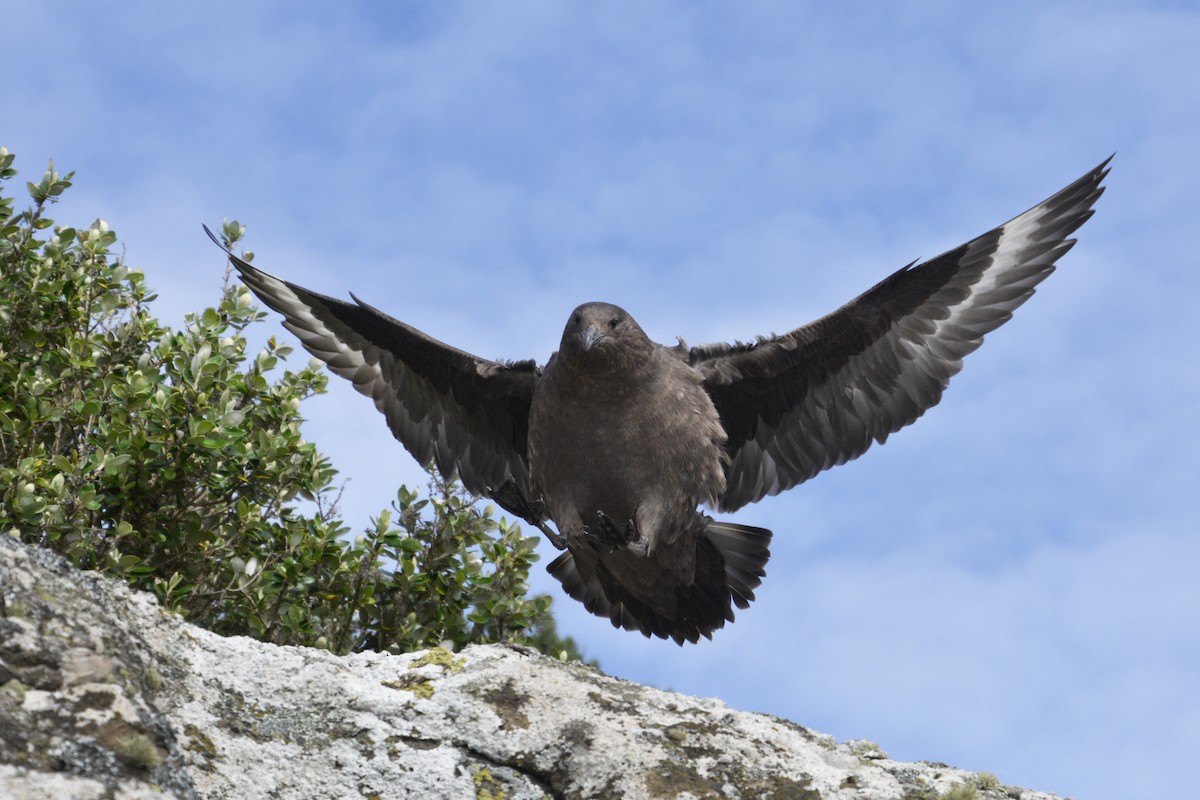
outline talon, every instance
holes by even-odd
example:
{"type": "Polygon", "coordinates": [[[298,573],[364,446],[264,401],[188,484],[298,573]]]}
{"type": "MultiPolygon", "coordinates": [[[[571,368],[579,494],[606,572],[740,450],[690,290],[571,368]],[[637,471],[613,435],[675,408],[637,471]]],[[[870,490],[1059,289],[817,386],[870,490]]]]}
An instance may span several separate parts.
{"type": "Polygon", "coordinates": [[[593,542],[598,549],[608,544],[608,553],[614,552],[615,548],[603,533],[592,526],[584,525],[582,528],[582,532],[585,537],[593,542]]]}
{"type": "Polygon", "coordinates": [[[551,528],[544,522],[538,522],[536,525],[558,551],[566,550],[567,546],[566,539],[551,528]]]}
{"type": "Polygon", "coordinates": [[[638,537],[637,527],[632,519],[628,520],[624,526],[620,526],[611,518],[602,511],[596,511],[596,526],[584,526],[585,533],[601,544],[608,546],[612,552],[635,541],[638,537]]]}
{"type": "Polygon", "coordinates": [[[558,550],[565,550],[567,546],[565,537],[553,530],[546,522],[550,517],[544,495],[539,495],[534,501],[527,498],[513,479],[509,478],[498,489],[487,485],[484,492],[506,511],[516,515],[537,527],[558,550]]]}

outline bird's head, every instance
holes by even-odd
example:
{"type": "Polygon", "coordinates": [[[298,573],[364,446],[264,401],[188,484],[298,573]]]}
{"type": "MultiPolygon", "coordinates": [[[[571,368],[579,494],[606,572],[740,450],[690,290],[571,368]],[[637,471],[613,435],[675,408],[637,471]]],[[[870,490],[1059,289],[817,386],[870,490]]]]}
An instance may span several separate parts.
{"type": "Polygon", "coordinates": [[[575,361],[591,363],[616,362],[639,358],[650,350],[652,344],[635,320],[624,309],[612,304],[600,302],[592,302],[580,306],[573,311],[565,327],[559,352],[575,361]]]}

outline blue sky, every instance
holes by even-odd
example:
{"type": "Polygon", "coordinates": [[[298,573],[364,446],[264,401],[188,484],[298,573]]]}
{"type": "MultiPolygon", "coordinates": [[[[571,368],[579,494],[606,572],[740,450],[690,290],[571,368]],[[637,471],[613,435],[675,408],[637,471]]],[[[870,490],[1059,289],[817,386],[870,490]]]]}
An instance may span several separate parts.
{"type": "MultiPolygon", "coordinates": [[[[1005,782],[1092,800],[1176,795],[1200,744],[1200,463],[1200,368],[1191,347],[1200,314],[1195,234],[1200,220],[1200,12],[1192,3],[424,3],[5,3],[2,9],[0,144],[17,154],[22,179],[37,179],[49,158],[77,181],[53,216],[78,226],[104,216],[159,294],[157,313],[169,321],[215,300],[224,264],[199,227],[232,216],[246,223],[256,265],[327,294],[355,294],[444,340],[485,357],[548,357],[573,306],[594,298],[624,305],[658,341],[710,342],[784,331],[829,312],[912,259],[933,256],[1027,209],[1116,151],[1108,190],[1059,271],[967,363],[938,408],[859,460],[733,516],[774,530],[773,556],[758,601],[710,643],[684,648],[613,629],[563,596],[538,566],[534,588],[554,593],[560,625],[612,674],[781,716],[843,738],[872,738],[893,756],[993,771],[1005,782]]],[[[342,509],[355,528],[388,502],[400,481],[419,486],[424,478],[365,400],[340,381],[306,408],[307,431],[349,479],[342,509]]]]}

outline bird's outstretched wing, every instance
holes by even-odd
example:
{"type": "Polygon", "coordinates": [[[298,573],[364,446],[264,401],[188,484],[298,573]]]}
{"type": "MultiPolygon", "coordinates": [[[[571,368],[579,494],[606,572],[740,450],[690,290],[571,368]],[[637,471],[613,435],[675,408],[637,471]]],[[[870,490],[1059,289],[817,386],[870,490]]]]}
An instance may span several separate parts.
{"type": "Polygon", "coordinates": [[[786,334],[749,343],[704,345],[690,349],[689,361],[702,375],[728,435],[727,486],[719,507],[727,512],[792,487],[828,468],[858,457],[871,445],[911,422],[939,401],[950,378],[961,369],[963,357],[977,348],[986,334],[1007,321],[1075,242],[1068,237],[1092,215],[1111,157],[1082,178],[1013,220],[929,261],[905,267],[832,314],[786,334]]]}
{"type": "Polygon", "coordinates": [[[457,474],[468,491],[484,496],[504,487],[510,501],[516,496],[528,499],[527,426],[533,387],[537,372],[534,362],[500,363],[477,357],[442,343],[354,298],[355,304],[327,297],[264,273],[233,254],[205,226],[205,231],[228,255],[243,280],[266,305],[285,316],[284,326],[295,334],[307,350],[337,374],[352,381],[357,391],[371,398],[384,415],[393,434],[423,467],[433,463],[447,477],[457,474]]]}

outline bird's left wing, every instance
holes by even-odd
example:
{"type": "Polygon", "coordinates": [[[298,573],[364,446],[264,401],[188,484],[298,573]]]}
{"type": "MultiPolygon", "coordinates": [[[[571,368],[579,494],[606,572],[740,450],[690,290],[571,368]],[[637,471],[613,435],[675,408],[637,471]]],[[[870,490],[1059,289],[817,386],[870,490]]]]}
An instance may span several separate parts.
{"type": "Polygon", "coordinates": [[[1092,215],[1109,160],[1027,212],[957,248],[921,264],[907,266],[830,315],[791,332],[750,343],[705,345],[691,349],[687,359],[700,372],[728,435],[727,486],[718,506],[730,511],[803,482],[823,470],[860,456],[869,446],[911,422],[939,401],[949,379],[961,369],[963,357],[981,345],[984,335],[1008,320],[1075,242],[1068,237],[1092,215]]]}
{"type": "Polygon", "coordinates": [[[529,410],[537,369],[533,361],[503,364],[474,356],[438,341],[358,300],[352,303],[326,297],[258,270],[233,254],[205,227],[207,234],[225,250],[244,281],[264,303],[285,317],[284,326],[296,335],[307,350],[337,374],[351,381],[359,392],[371,398],[384,415],[393,434],[423,467],[433,463],[446,478],[457,474],[469,491],[483,496],[504,488],[510,501],[514,489],[528,499],[527,432],[529,410]]]}

